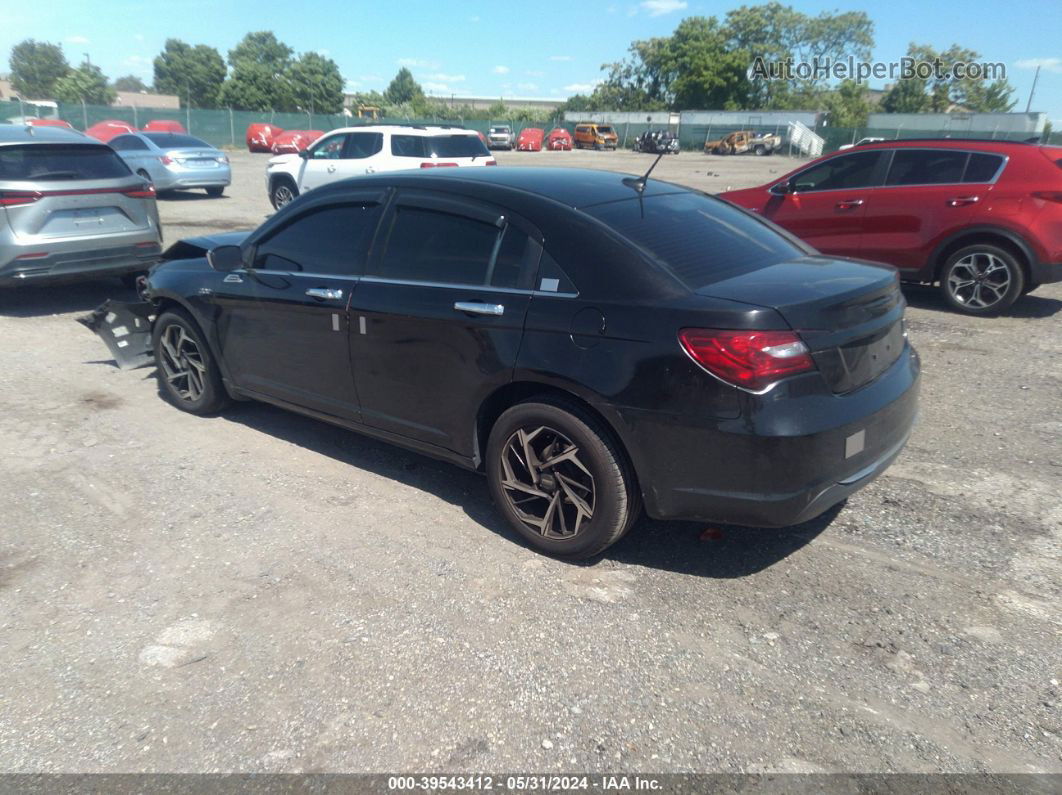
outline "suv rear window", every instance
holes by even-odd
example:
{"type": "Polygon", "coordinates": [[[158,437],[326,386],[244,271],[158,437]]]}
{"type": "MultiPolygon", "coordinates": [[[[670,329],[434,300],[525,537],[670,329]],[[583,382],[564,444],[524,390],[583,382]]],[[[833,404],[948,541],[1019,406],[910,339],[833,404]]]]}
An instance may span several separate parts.
{"type": "Polygon", "coordinates": [[[962,182],[967,183],[978,183],[991,181],[999,170],[1004,158],[1000,155],[981,153],[972,153],[966,167],[962,182]]]}
{"type": "Polygon", "coordinates": [[[477,135],[435,135],[430,137],[431,147],[436,156],[442,158],[456,158],[489,156],[489,151],[477,135]]]}
{"type": "Polygon", "coordinates": [[[147,138],[160,148],[192,147],[213,149],[214,147],[200,139],[187,135],[171,133],[141,133],[147,138]]]}
{"type": "Polygon", "coordinates": [[[602,221],[667,267],[689,288],[695,290],[704,286],[797,257],[805,256],[806,252],[785,237],[739,209],[719,200],[695,193],[678,193],[612,202],[587,208],[586,212],[602,221]]]}
{"type": "Polygon", "coordinates": [[[113,150],[102,144],[29,144],[0,147],[0,181],[50,181],[107,179],[128,177],[132,172],[113,150]]]}

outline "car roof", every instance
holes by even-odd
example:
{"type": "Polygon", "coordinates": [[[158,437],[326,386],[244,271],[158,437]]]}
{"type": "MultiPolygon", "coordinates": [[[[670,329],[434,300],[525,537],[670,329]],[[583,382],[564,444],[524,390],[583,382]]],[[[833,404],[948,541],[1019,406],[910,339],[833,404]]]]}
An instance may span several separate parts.
{"type": "Polygon", "coordinates": [[[94,139],[90,139],[81,132],[69,128],[48,126],[28,127],[21,125],[8,125],[0,124],[0,145],[11,144],[42,143],[100,143],[94,139]]]}
{"type": "MultiPolygon", "coordinates": [[[[514,167],[434,169],[424,171],[400,171],[339,181],[314,192],[319,194],[328,191],[342,192],[343,187],[386,185],[411,188],[444,189],[459,192],[464,188],[478,185],[495,192],[516,191],[533,194],[575,208],[582,208],[608,202],[636,198],[639,194],[629,182],[635,175],[593,169],[514,167]]],[[[642,196],[650,196],[680,192],[694,192],[688,188],[650,178],[646,184],[642,196]]],[[[647,157],[645,162],[647,169],[652,159],[647,157]]]]}
{"type": "Polygon", "coordinates": [[[978,138],[927,137],[882,140],[859,144],[859,150],[867,150],[901,148],[924,148],[928,146],[940,148],[975,149],[992,152],[1009,153],[1019,149],[1026,149],[1041,145],[1036,142],[998,140],[978,138]]]}
{"type": "Polygon", "coordinates": [[[453,125],[399,125],[377,124],[364,124],[330,130],[324,134],[357,132],[361,131],[386,132],[398,134],[421,135],[459,134],[477,135],[476,131],[461,126],[453,125]]]}

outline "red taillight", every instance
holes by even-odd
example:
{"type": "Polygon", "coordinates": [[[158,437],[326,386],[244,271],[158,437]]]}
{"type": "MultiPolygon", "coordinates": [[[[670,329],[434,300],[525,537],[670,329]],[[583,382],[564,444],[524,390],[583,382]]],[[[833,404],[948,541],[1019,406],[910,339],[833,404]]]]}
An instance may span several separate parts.
{"type": "Polygon", "coordinates": [[[485,166],[497,166],[497,161],[493,159],[492,159],[485,161],[485,166]]]}
{"type": "Polygon", "coordinates": [[[127,197],[144,199],[153,198],[156,196],[156,191],[153,185],[148,184],[136,189],[122,191],[127,197]]]}
{"type": "Polygon", "coordinates": [[[160,162],[164,165],[168,166],[174,162],[170,157],[166,156],[162,156],[158,158],[160,162]]]}
{"type": "Polygon", "coordinates": [[[1035,198],[1058,203],[1062,203],[1062,191],[1036,191],[1031,194],[1035,198]]]}
{"type": "Polygon", "coordinates": [[[755,392],[764,390],[780,379],[799,373],[813,370],[815,366],[806,346],[796,333],[789,331],[747,331],[686,328],[679,331],[679,340],[686,353],[705,370],[728,383],[755,392]]]}
{"type": "Polygon", "coordinates": [[[4,191],[0,190],[0,206],[8,207],[32,204],[39,200],[43,197],[43,193],[36,191],[4,191]]]}
{"type": "Polygon", "coordinates": [[[420,164],[420,168],[424,169],[425,168],[450,167],[458,167],[458,164],[453,162],[441,162],[425,161],[420,164]]]}

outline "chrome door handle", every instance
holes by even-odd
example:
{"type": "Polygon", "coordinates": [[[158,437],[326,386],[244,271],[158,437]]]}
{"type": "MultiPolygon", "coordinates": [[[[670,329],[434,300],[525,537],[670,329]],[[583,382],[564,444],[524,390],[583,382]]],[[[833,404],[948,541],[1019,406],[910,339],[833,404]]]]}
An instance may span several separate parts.
{"type": "Polygon", "coordinates": [[[332,173],[336,171],[336,166],[330,164],[327,168],[328,173],[332,173]]]}
{"type": "Polygon", "coordinates": [[[310,288],[305,291],[306,296],[320,299],[331,300],[339,300],[343,298],[343,290],[339,289],[310,288]]]}
{"type": "Polygon", "coordinates": [[[835,205],[839,209],[850,209],[864,205],[864,199],[854,199],[852,200],[842,200],[835,205]]]}
{"type": "Polygon", "coordinates": [[[492,304],[476,301],[459,301],[454,303],[454,310],[462,312],[472,314],[496,316],[501,316],[504,312],[504,305],[500,304],[492,304]]]}
{"type": "Polygon", "coordinates": [[[972,196],[956,197],[948,200],[947,205],[951,207],[958,207],[975,204],[979,201],[979,196],[972,196]]]}

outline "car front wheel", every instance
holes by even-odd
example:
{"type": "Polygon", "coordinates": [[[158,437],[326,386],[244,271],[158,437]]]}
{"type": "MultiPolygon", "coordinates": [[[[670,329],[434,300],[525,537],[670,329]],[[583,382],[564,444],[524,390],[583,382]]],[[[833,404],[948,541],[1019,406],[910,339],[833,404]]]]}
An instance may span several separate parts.
{"type": "Polygon", "coordinates": [[[290,203],[298,196],[298,190],[290,180],[282,179],[275,182],[271,190],[270,197],[271,202],[274,208],[278,210],[290,203]]]}
{"type": "Polygon", "coordinates": [[[162,313],[155,322],[153,330],[153,347],[160,389],[168,400],[182,410],[199,415],[212,414],[225,407],[229,400],[211,352],[196,323],[184,312],[169,310],[162,313]]]}
{"type": "Polygon", "coordinates": [[[213,198],[217,198],[222,196],[225,190],[224,186],[212,186],[205,189],[208,196],[213,198]]]}
{"type": "Polygon", "coordinates": [[[556,557],[576,559],[597,555],[624,535],[640,514],[641,502],[635,479],[623,453],[598,421],[579,407],[566,401],[545,398],[517,404],[503,413],[492,428],[488,443],[486,466],[492,498],[511,526],[537,550],[556,557]]]}
{"type": "Polygon", "coordinates": [[[1015,256],[1003,248],[986,244],[975,244],[958,250],[948,258],[942,273],[941,286],[946,301],[956,310],[971,315],[991,315],[1006,310],[1022,295],[1025,283],[1024,271],[1015,256]]]}

